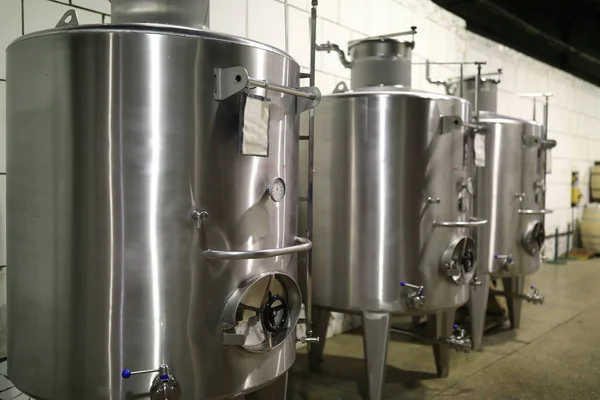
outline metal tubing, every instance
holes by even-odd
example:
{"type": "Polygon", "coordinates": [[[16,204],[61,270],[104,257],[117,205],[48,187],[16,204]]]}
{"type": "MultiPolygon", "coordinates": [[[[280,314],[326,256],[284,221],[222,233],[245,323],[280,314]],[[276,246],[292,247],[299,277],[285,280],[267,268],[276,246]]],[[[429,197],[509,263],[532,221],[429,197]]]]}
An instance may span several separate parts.
{"type": "Polygon", "coordinates": [[[477,64],[477,74],[475,83],[474,94],[474,106],[473,104],[474,109],[473,111],[474,115],[474,119],[476,123],[476,125],[479,125],[479,104],[478,106],[479,98],[479,86],[481,78],[481,64],[477,64]]]}
{"type": "Polygon", "coordinates": [[[248,86],[253,86],[262,88],[273,91],[292,95],[313,100],[317,98],[316,94],[311,92],[307,92],[284,86],[273,84],[266,81],[248,77],[248,86]]]}
{"type": "MultiPolygon", "coordinates": [[[[314,46],[315,51],[327,51],[328,53],[332,51],[336,52],[338,54],[340,61],[345,68],[351,68],[353,64],[352,62],[346,59],[344,51],[340,49],[339,45],[328,42],[326,44],[318,45],[315,43],[313,46],[311,43],[311,50],[314,46]]],[[[311,22],[312,20],[312,14],[311,16],[311,22]]],[[[316,36],[314,40],[316,41],[316,36]]],[[[315,25],[316,27],[316,22],[315,25]]]]}
{"type": "Polygon", "coordinates": [[[448,222],[434,221],[433,224],[434,227],[455,228],[459,228],[463,227],[467,228],[472,227],[479,227],[487,224],[487,220],[481,219],[474,219],[470,221],[452,221],[448,222]]]}
{"type": "Polygon", "coordinates": [[[284,0],[284,29],[285,49],[285,53],[289,52],[289,9],[288,0],[284,0]]]}
{"type": "Polygon", "coordinates": [[[300,252],[309,251],[312,247],[312,243],[308,238],[295,237],[295,245],[276,249],[253,250],[249,251],[225,251],[208,249],[203,252],[204,257],[208,259],[233,260],[242,260],[267,258],[300,252]]]}
{"type": "Polygon", "coordinates": [[[545,209],[538,210],[530,209],[519,209],[518,212],[519,214],[536,215],[543,215],[553,213],[553,210],[545,209]]]}
{"type": "MultiPolygon", "coordinates": [[[[315,108],[310,108],[309,113],[308,152],[308,187],[307,210],[307,238],[312,241],[313,231],[313,190],[314,146],[315,114],[315,108]]],[[[306,336],[311,338],[313,334],[312,325],[312,248],[307,252],[306,263],[307,278],[306,285],[306,299],[305,304],[306,326],[306,336]]],[[[311,15],[311,43],[310,66],[310,86],[315,87],[316,53],[316,34],[317,12],[318,0],[312,0],[311,15]]]]}

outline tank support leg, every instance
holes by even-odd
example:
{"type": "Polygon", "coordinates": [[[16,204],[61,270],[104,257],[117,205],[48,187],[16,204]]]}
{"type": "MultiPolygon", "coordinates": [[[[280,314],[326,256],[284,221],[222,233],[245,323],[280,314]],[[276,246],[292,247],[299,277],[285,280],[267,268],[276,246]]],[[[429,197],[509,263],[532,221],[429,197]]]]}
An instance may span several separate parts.
{"type": "Polygon", "coordinates": [[[313,335],[320,338],[318,343],[309,344],[308,352],[309,370],[312,372],[320,372],[321,364],[323,360],[323,353],[326,340],[326,336],[330,318],[330,312],[326,310],[317,307],[313,307],[312,311],[313,327],[313,335]]]}
{"type": "Polygon", "coordinates": [[[255,392],[246,395],[244,400],[287,400],[288,373],[287,372],[282,375],[271,382],[271,383],[255,392]]]}
{"type": "MultiPolygon", "coordinates": [[[[453,333],[453,328],[456,310],[452,310],[428,316],[428,323],[431,333],[437,338],[445,338],[450,337],[453,333]]],[[[437,377],[444,378],[448,377],[450,366],[450,347],[446,344],[437,343],[433,345],[433,349],[436,367],[437,377]]]]}
{"type": "Polygon", "coordinates": [[[523,300],[512,296],[510,294],[519,295],[523,294],[524,288],[524,276],[518,276],[520,277],[504,278],[503,279],[504,292],[507,294],[506,299],[510,324],[512,329],[520,329],[521,312],[523,300]]]}
{"type": "Polygon", "coordinates": [[[485,327],[487,306],[488,301],[490,277],[489,274],[485,274],[478,277],[482,284],[479,286],[471,286],[470,291],[469,303],[468,301],[471,329],[471,335],[474,350],[481,350],[484,331],[485,327]]]}
{"type": "Polygon", "coordinates": [[[367,373],[369,400],[381,400],[382,396],[385,373],[387,353],[391,324],[390,313],[363,312],[362,318],[364,335],[363,339],[367,373]]]}

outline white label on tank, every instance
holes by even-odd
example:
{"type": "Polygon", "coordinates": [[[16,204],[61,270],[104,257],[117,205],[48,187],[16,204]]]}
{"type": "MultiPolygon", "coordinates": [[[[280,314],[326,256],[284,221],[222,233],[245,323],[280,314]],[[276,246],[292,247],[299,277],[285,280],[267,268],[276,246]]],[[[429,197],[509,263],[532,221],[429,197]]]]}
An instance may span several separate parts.
{"type": "Polygon", "coordinates": [[[474,145],[475,157],[475,161],[476,167],[485,167],[485,135],[477,133],[475,136],[474,145]]]}

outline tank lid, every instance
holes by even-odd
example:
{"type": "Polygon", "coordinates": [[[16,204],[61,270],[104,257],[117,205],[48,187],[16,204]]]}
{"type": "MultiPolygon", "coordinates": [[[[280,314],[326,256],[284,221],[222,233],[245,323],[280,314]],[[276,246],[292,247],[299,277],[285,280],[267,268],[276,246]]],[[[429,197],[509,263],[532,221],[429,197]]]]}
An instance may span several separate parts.
{"type": "Polygon", "coordinates": [[[209,18],[210,0],[109,0],[111,3],[111,22],[117,24],[140,23],[162,24],[207,29],[209,26],[209,18]]]}
{"type": "Polygon", "coordinates": [[[411,57],[411,52],[414,47],[414,42],[400,41],[390,38],[368,38],[368,39],[356,41],[349,44],[348,51],[354,61],[361,58],[372,57],[398,57],[410,59],[411,57]]]}
{"type": "Polygon", "coordinates": [[[33,32],[20,37],[14,40],[8,47],[20,42],[41,37],[62,34],[84,34],[88,33],[125,34],[129,33],[136,34],[159,34],[166,35],[181,36],[199,39],[222,41],[251,47],[271,52],[282,56],[297,64],[294,58],[282,50],[272,46],[259,42],[223,33],[213,31],[177,26],[171,26],[159,24],[104,24],[102,25],[92,25],[70,26],[33,32]]]}

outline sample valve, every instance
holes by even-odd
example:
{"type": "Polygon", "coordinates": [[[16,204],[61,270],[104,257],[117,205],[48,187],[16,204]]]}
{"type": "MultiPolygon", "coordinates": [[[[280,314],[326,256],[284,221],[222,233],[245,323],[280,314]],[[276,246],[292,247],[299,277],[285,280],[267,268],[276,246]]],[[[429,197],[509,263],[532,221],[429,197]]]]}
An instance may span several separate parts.
{"type": "Polygon", "coordinates": [[[409,289],[409,291],[406,295],[406,301],[409,307],[416,309],[420,309],[424,306],[426,301],[426,297],[424,294],[424,290],[423,286],[419,286],[410,284],[403,281],[399,283],[403,287],[409,289]]]}
{"type": "Polygon", "coordinates": [[[128,369],[124,369],[121,374],[123,379],[128,379],[132,376],[137,375],[154,373],[158,374],[153,381],[149,393],[150,400],[179,400],[181,397],[181,389],[179,384],[175,378],[170,373],[170,369],[167,364],[163,364],[157,369],[147,370],[131,371],[128,369]]]}
{"type": "Polygon", "coordinates": [[[449,337],[445,340],[448,346],[452,348],[458,352],[466,352],[464,353],[470,352],[472,347],[472,343],[470,339],[466,337],[466,333],[464,329],[460,328],[457,324],[453,325],[454,333],[449,337]]]}
{"type": "Polygon", "coordinates": [[[524,295],[524,298],[526,301],[535,305],[544,303],[545,296],[541,294],[540,295],[539,289],[535,288],[533,285],[529,287],[533,291],[524,295]]]}
{"type": "Polygon", "coordinates": [[[494,254],[494,259],[499,260],[499,261],[504,268],[508,268],[510,264],[511,265],[514,264],[514,260],[512,254],[503,255],[501,254],[496,254],[495,256],[494,254]]]}

